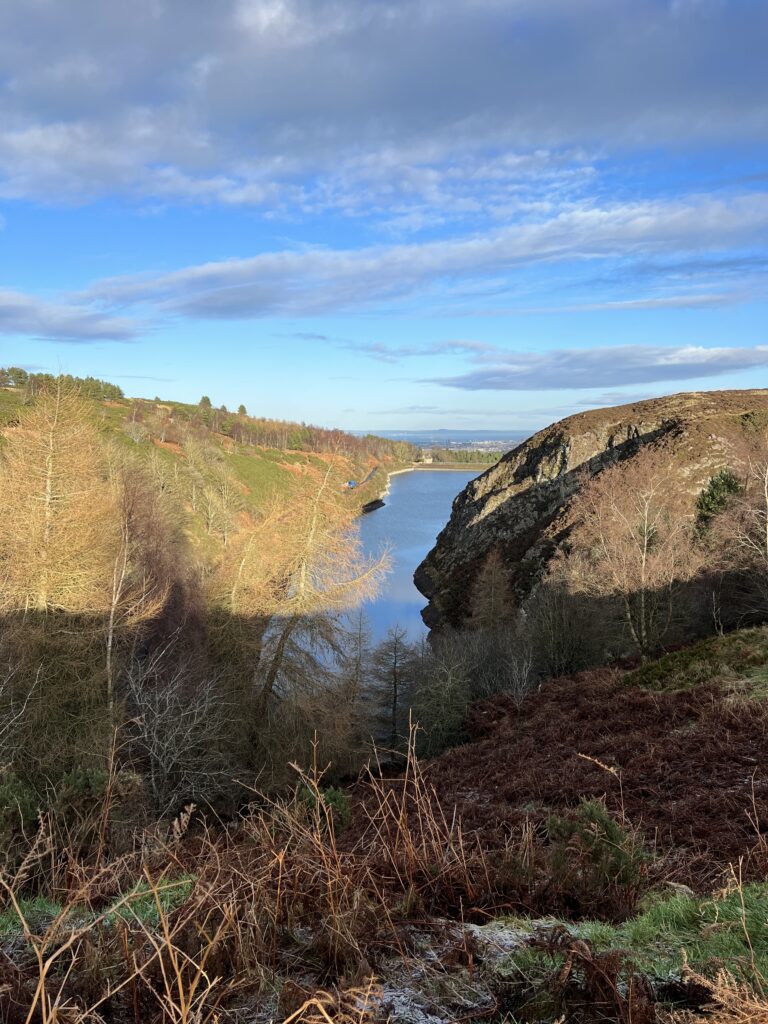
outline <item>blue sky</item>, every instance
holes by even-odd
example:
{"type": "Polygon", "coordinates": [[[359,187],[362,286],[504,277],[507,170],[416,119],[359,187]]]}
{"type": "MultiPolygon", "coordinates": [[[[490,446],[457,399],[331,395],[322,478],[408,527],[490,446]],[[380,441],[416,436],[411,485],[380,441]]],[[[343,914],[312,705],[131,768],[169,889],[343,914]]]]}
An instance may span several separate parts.
{"type": "Polygon", "coordinates": [[[768,386],[768,321],[768,4],[760,0],[137,0],[4,0],[0,10],[0,363],[104,376],[133,394],[246,405],[251,412],[352,428],[533,428],[580,409],[690,389],[768,386]]]}

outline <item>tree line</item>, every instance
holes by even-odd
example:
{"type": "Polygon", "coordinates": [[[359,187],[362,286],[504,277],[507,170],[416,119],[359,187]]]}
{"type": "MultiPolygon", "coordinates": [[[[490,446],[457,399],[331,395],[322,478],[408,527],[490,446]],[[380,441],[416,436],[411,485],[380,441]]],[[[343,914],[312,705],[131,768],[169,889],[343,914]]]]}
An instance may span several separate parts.
{"type": "Polygon", "coordinates": [[[429,448],[423,450],[422,457],[426,455],[435,463],[485,464],[492,465],[499,461],[504,453],[499,451],[490,451],[483,449],[478,450],[472,449],[429,448]]]}
{"type": "Polygon", "coordinates": [[[28,402],[60,383],[84,397],[100,401],[127,402],[125,425],[128,433],[137,441],[154,436],[164,442],[180,442],[185,432],[192,430],[228,437],[239,444],[284,450],[323,453],[340,453],[351,457],[370,456],[377,458],[387,457],[403,462],[415,461],[420,450],[409,442],[391,440],[371,434],[360,436],[336,429],[249,415],[244,404],[240,404],[236,412],[223,405],[215,408],[207,394],[202,396],[197,405],[167,402],[158,397],[152,400],[140,399],[127,399],[122,388],[112,383],[89,376],[85,377],[29,372],[19,367],[0,367],[0,388],[7,388],[23,395],[28,402]]]}
{"type": "Polygon", "coordinates": [[[269,448],[284,451],[298,451],[322,454],[336,453],[351,457],[371,456],[377,458],[390,458],[402,462],[415,462],[419,449],[407,442],[390,440],[373,435],[357,436],[338,429],[325,428],[299,423],[249,415],[242,403],[237,412],[231,412],[226,406],[214,407],[206,395],[196,406],[164,402],[158,398],[152,400],[134,400],[126,415],[126,428],[138,435],[156,437],[165,442],[180,443],[190,430],[203,434],[214,434],[224,436],[243,446],[269,448]]]}
{"type": "Polygon", "coordinates": [[[57,376],[47,373],[31,373],[19,367],[0,367],[0,387],[22,392],[31,399],[60,383],[70,389],[76,389],[84,397],[99,400],[113,400],[118,401],[124,399],[124,392],[119,386],[90,376],[83,378],[66,374],[57,376]]]}

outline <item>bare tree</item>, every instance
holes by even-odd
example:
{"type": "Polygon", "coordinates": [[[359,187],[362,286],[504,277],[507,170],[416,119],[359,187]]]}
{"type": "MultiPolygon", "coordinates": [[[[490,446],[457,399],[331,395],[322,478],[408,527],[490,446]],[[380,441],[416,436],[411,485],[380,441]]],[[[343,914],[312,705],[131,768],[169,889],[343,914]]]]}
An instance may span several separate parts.
{"type": "Polygon", "coordinates": [[[583,487],[573,510],[577,523],[573,536],[573,551],[568,563],[571,586],[576,591],[596,599],[612,597],[618,601],[626,637],[643,660],[658,647],[670,629],[683,585],[695,577],[702,565],[702,555],[695,543],[693,531],[693,499],[661,454],[647,448],[632,459],[605,470],[583,487]]]}
{"type": "Polygon", "coordinates": [[[0,680],[0,774],[14,762],[20,740],[19,735],[27,707],[34,691],[38,686],[40,675],[39,669],[31,686],[21,695],[17,694],[14,684],[14,673],[11,668],[6,673],[0,680]]]}
{"type": "Polygon", "coordinates": [[[397,624],[388,630],[385,638],[375,649],[373,659],[373,695],[378,706],[376,718],[383,724],[383,737],[393,751],[398,749],[407,733],[408,711],[410,704],[413,679],[413,651],[407,640],[407,631],[397,624]]]}
{"type": "Polygon", "coordinates": [[[521,626],[529,642],[534,658],[536,671],[544,678],[564,676],[582,669],[598,660],[598,649],[603,639],[602,613],[598,615],[593,605],[590,616],[586,615],[585,602],[591,599],[585,595],[571,593],[570,573],[572,569],[560,561],[555,563],[549,573],[525,604],[521,626]]]}
{"type": "Polygon", "coordinates": [[[744,584],[738,597],[740,612],[751,618],[761,620],[768,616],[768,450],[764,438],[753,442],[748,449],[741,453],[740,465],[743,486],[739,492],[731,496],[725,507],[712,524],[710,542],[716,563],[723,573],[730,575],[737,574],[742,578],[744,584]]]}
{"type": "Polygon", "coordinates": [[[315,673],[320,679],[331,660],[343,655],[340,619],[374,593],[387,567],[386,557],[368,559],[363,555],[353,509],[342,501],[339,481],[334,474],[335,460],[331,459],[319,482],[307,480],[284,501],[273,503],[259,519],[251,520],[234,536],[210,581],[214,600],[253,624],[254,696],[257,709],[263,710],[274,694],[281,679],[285,685],[297,685],[315,673]]]}
{"type": "Polygon", "coordinates": [[[231,740],[235,720],[234,709],[224,698],[214,680],[196,680],[181,664],[168,674],[166,652],[162,651],[146,661],[135,661],[125,675],[125,697],[130,720],[128,724],[132,740],[130,746],[138,767],[148,783],[155,811],[161,816],[173,811],[182,801],[212,799],[232,782],[233,768],[225,754],[227,742],[231,740]]]}

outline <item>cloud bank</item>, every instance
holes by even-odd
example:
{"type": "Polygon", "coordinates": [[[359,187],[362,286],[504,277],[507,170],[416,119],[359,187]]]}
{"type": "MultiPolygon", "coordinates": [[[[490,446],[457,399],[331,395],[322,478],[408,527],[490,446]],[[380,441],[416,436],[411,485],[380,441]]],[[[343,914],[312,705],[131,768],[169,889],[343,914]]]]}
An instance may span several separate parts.
{"type": "Polygon", "coordinates": [[[768,83],[763,41],[768,37],[768,7],[759,0],[696,0],[384,0],[221,0],[212,4],[182,0],[136,0],[126,5],[94,0],[5,0],[0,9],[0,196],[69,201],[117,192],[182,202],[337,210],[355,215],[363,205],[384,207],[403,228],[482,207],[501,209],[526,200],[526,183],[545,175],[549,191],[569,191],[591,169],[591,157],[609,139],[619,148],[737,143],[765,137],[768,126],[768,83]]]}
{"type": "Polygon", "coordinates": [[[144,328],[137,321],[101,313],[82,306],[67,303],[59,304],[47,302],[26,294],[6,289],[0,289],[0,334],[11,335],[24,335],[52,341],[85,342],[112,341],[124,342],[134,340],[144,328]]]}

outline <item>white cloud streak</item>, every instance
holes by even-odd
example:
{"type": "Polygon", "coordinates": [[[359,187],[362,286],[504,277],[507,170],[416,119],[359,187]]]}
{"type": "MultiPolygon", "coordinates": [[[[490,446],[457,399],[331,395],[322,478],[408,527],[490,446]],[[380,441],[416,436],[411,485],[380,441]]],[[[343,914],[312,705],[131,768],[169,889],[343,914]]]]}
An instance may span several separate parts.
{"type": "Polygon", "coordinates": [[[608,347],[559,350],[537,353],[496,351],[480,358],[486,365],[457,376],[432,378],[423,382],[466,391],[517,391],[606,388],[724,376],[741,371],[768,368],[768,345],[749,347],[704,347],[700,346],[668,347],[644,345],[625,345],[608,347]]]}
{"type": "MultiPolygon", "coordinates": [[[[106,280],[89,289],[86,298],[111,305],[149,303],[168,313],[213,319],[244,318],[272,315],[309,315],[405,300],[417,294],[440,298],[440,288],[456,293],[490,274],[501,291],[506,289],[518,268],[549,262],[583,262],[614,258],[716,252],[735,246],[760,244],[768,230],[768,194],[757,192],[728,197],[703,196],[682,200],[625,203],[607,206],[576,207],[553,216],[480,234],[438,241],[362,248],[355,250],[308,249],[268,252],[249,258],[207,263],[160,275],[106,280]]],[[[630,300],[630,306],[683,304],[680,297],[630,300]]],[[[715,298],[711,296],[688,297],[687,304],[710,304],[715,298]]]]}
{"type": "Polygon", "coordinates": [[[51,341],[89,343],[100,341],[125,342],[135,339],[144,327],[139,322],[125,318],[108,315],[80,305],[48,302],[20,292],[6,289],[0,289],[0,334],[30,336],[51,341]]]}

